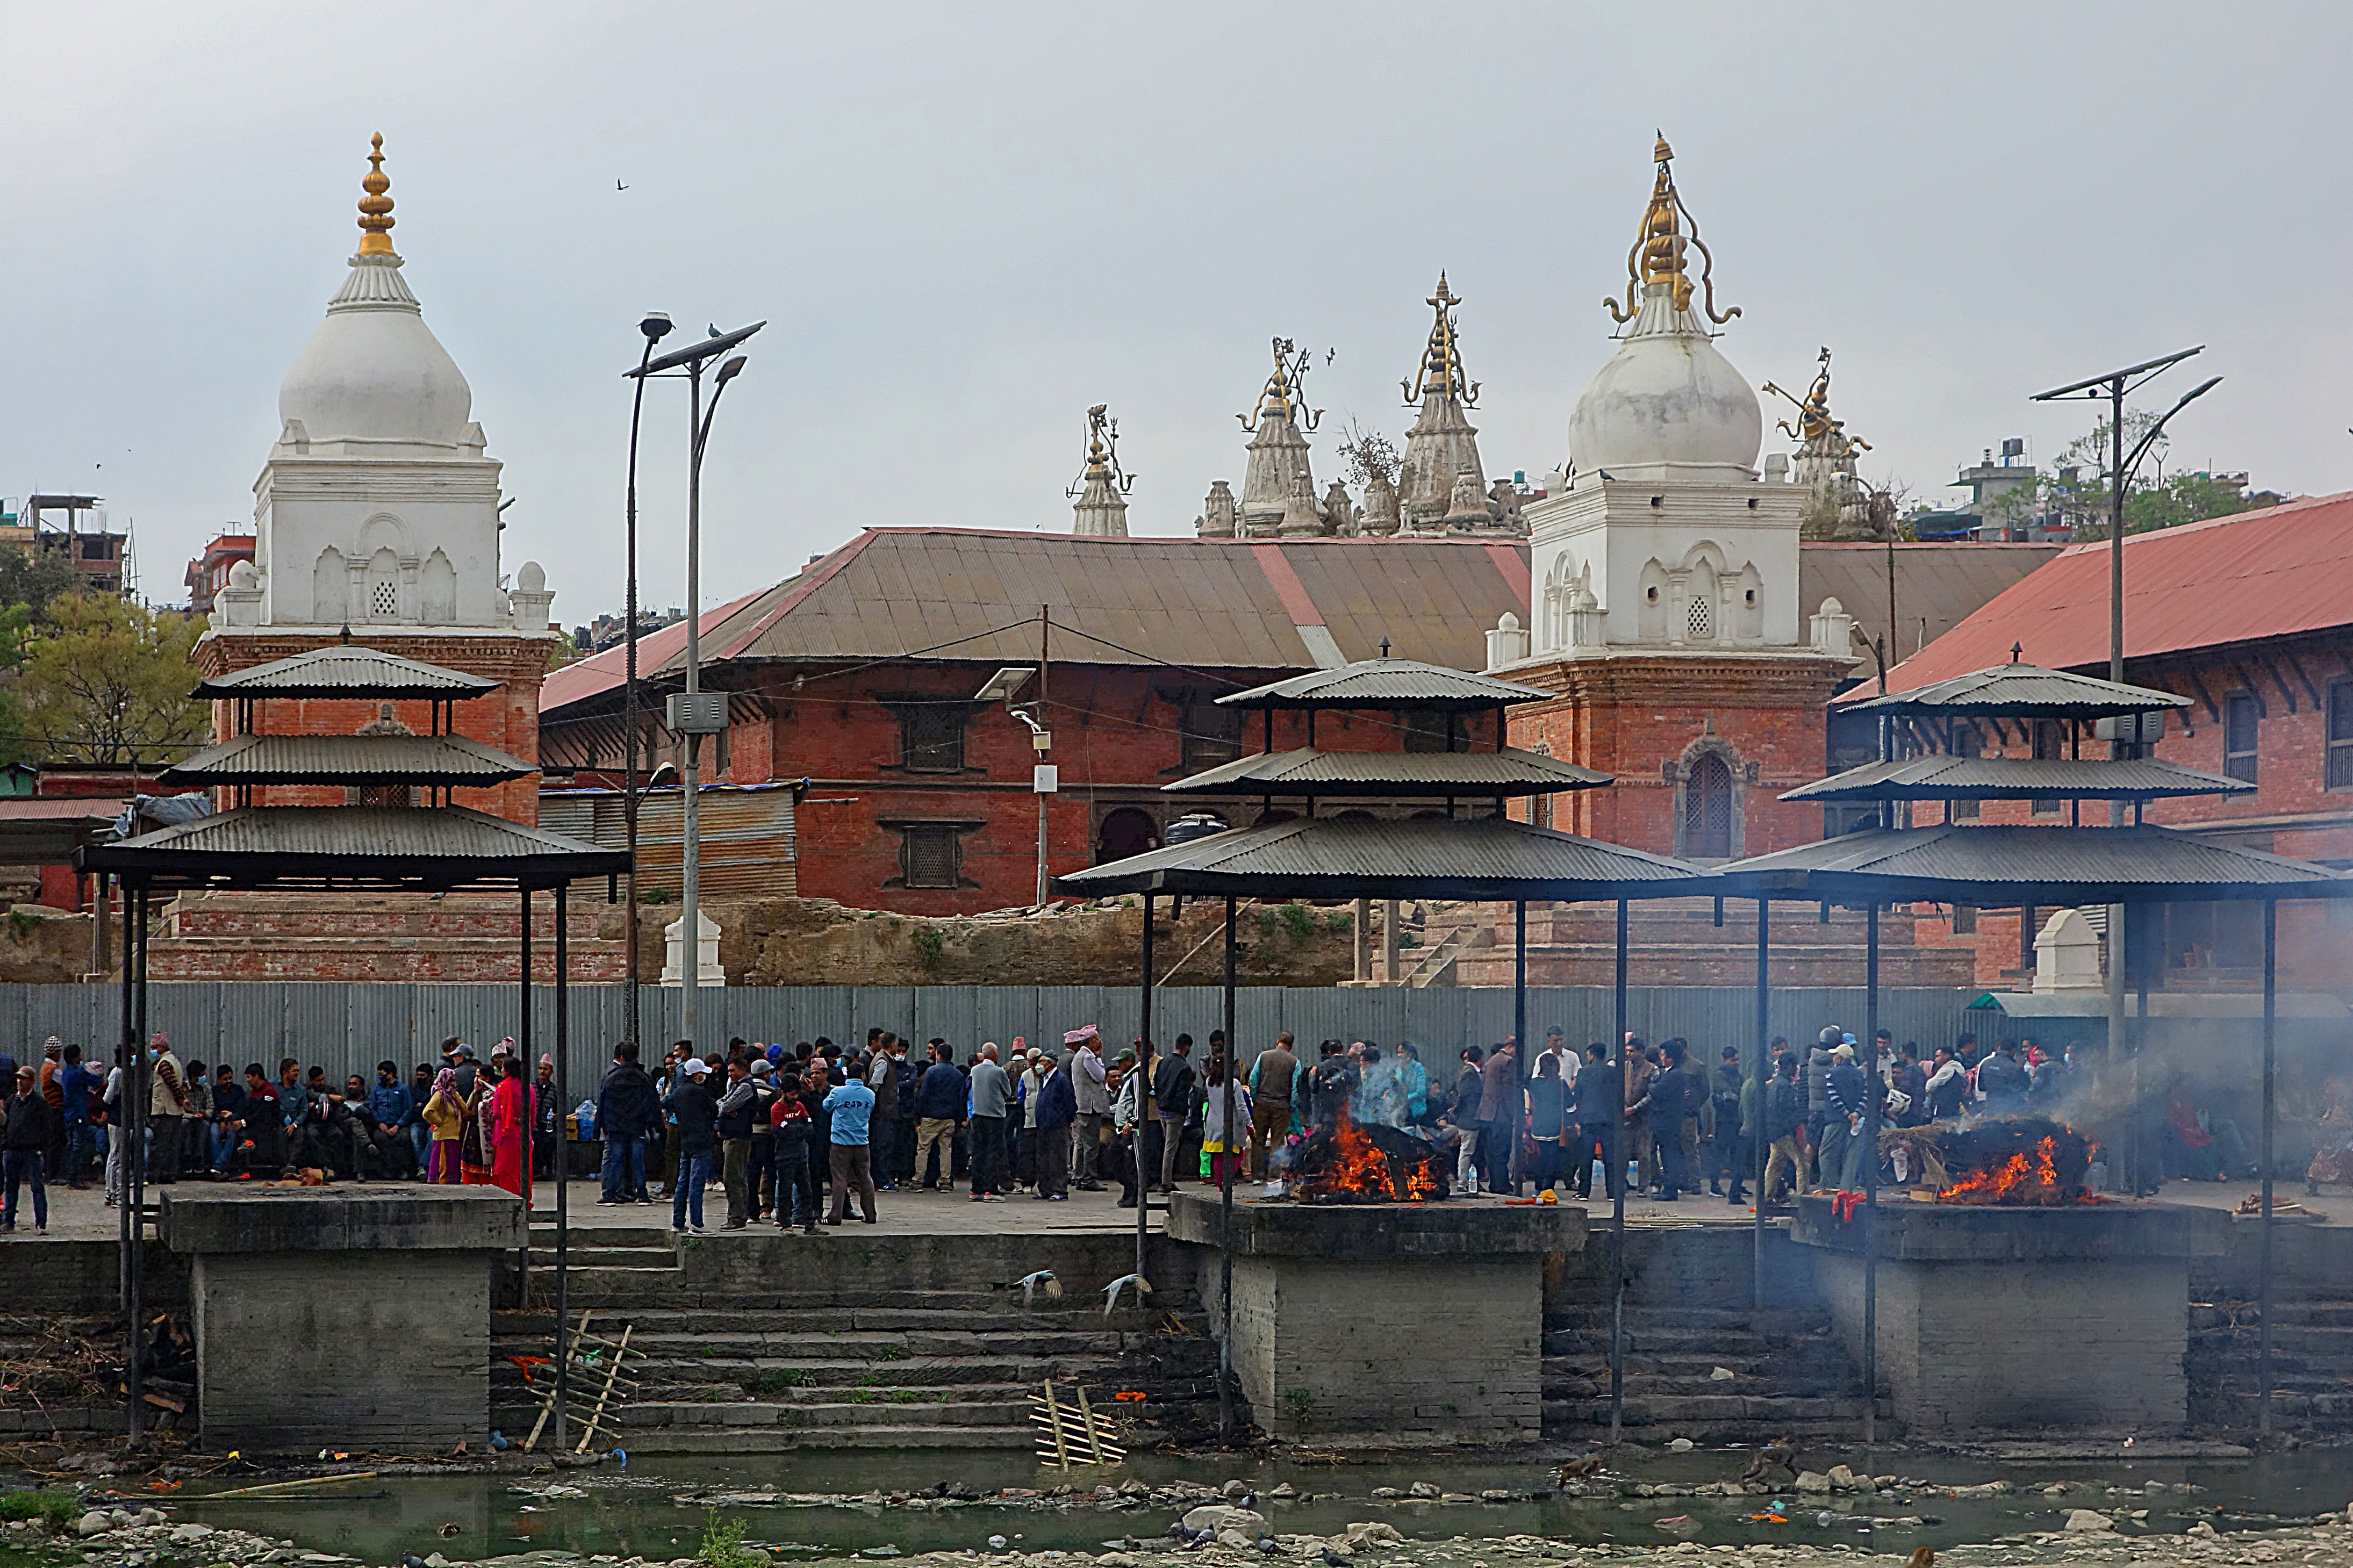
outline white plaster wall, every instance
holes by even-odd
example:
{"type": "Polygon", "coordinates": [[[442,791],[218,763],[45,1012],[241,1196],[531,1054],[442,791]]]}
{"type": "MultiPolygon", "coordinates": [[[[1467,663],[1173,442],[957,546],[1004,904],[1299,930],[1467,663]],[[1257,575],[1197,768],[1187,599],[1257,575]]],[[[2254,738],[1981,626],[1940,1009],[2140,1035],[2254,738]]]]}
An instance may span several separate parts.
{"type": "MultiPolygon", "coordinates": [[[[1726,647],[1792,647],[1800,644],[1807,614],[1798,603],[1799,520],[1805,500],[1795,485],[1767,481],[1725,485],[1656,485],[1602,479],[1580,475],[1569,490],[1526,506],[1531,532],[1531,595],[1539,597],[1566,552],[1569,575],[1588,563],[1609,646],[1675,646],[1676,633],[1646,642],[1641,628],[1645,568],[1654,560],[1670,574],[1683,569],[1697,545],[1714,543],[1724,564],[1711,645],[1726,647]],[[1758,636],[1743,637],[1741,570],[1752,563],[1757,574],[1758,636]]],[[[1537,631],[1537,653],[1558,651],[1563,645],[1562,616],[1546,616],[1540,602],[1531,605],[1527,623],[1537,631]]],[[[1669,628],[1682,628],[1685,611],[1662,595],[1669,628]]]]}
{"type": "MultiPolygon", "coordinates": [[[[498,462],[492,459],[416,460],[274,457],[257,483],[257,564],[265,574],[260,624],[281,626],[340,625],[339,613],[322,618],[313,601],[314,568],[322,551],[331,546],[361,563],[389,543],[398,559],[399,608],[394,624],[494,626],[509,621],[499,588],[498,462]],[[455,577],[454,616],[426,621],[426,565],[437,548],[447,557],[455,577]]],[[[349,607],[352,625],[385,624],[369,613],[364,573],[353,580],[349,607]]]]}

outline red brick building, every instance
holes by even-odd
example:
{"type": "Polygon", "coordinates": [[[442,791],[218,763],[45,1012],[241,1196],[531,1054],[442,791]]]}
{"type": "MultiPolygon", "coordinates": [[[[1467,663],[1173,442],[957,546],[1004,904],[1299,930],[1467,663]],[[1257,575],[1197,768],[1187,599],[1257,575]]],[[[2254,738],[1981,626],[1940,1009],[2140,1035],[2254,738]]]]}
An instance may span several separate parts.
{"type": "MultiPolygon", "coordinates": [[[[2152,802],[2147,820],[2339,868],[2353,867],[2353,491],[2127,538],[2125,545],[2126,681],[2189,697],[2149,754],[2255,783],[2253,795],[2152,802]]],[[[2015,644],[2027,662],[2105,676],[2108,668],[2109,546],[2072,546],[1890,672],[1890,689],[1904,690],[2009,659],[2015,644]]],[[[2253,904],[2183,903],[2166,906],[2149,938],[2168,988],[2236,988],[2253,983],[2261,955],[2260,908],[2253,904]]],[[[2280,914],[2281,983],[2316,990],[2341,986],[2353,935],[2334,905],[2283,903],[2280,914]]],[[[1921,939],[1975,942],[1980,980],[1990,984],[2031,966],[2031,937],[2018,911],[1964,911],[1921,922],[1921,939]]],[[[2060,737],[2010,728],[1979,737],[1987,751],[2049,754],[2060,737]]],[[[1988,802],[1978,807],[1987,819],[2054,817],[2061,805],[1988,802]]]]}
{"type": "MultiPolygon", "coordinates": [[[[1289,673],[1377,655],[1386,638],[1394,656],[1470,668],[1482,660],[1483,629],[1525,595],[1525,553],[1514,544],[1474,541],[1297,540],[1259,542],[1024,534],[930,529],[866,531],[786,583],[705,614],[700,632],[706,686],[729,692],[731,722],[712,773],[734,784],[807,779],[772,889],[911,912],[951,913],[1026,905],[1034,898],[1038,855],[1031,732],[999,703],[974,700],[989,675],[1008,665],[1040,668],[1019,696],[1050,731],[1060,786],[1048,805],[1049,869],[1058,873],[1153,847],[1171,819],[1205,809],[1255,821],[1260,802],[1163,796],[1160,785],[1257,748],[1265,739],[1216,697],[1289,673]]],[[[552,787],[617,784],[624,760],[620,688],[625,653],[617,647],[553,673],[544,687],[541,755],[552,787]]],[[[659,720],[662,691],[678,685],[685,634],[681,625],[640,642],[640,725],[646,766],[676,760],[659,720]]],[[[1444,736],[1345,714],[1320,726],[1317,743],[1334,749],[1442,748],[1444,736]]],[[[1303,743],[1303,721],[1281,716],[1273,728],[1277,748],[1303,743]]],[[[1493,719],[1481,717],[1476,739],[1491,745],[1493,719]]]]}

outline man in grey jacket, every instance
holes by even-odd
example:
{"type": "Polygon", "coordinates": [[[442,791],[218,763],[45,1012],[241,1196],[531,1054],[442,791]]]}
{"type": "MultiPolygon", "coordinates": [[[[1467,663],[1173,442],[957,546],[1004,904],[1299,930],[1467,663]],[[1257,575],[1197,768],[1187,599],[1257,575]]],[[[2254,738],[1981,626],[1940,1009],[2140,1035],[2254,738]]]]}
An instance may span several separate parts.
{"type": "Polygon", "coordinates": [[[1103,1128],[1111,1110],[1106,1071],[1102,1057],[1103,1044],[1095,1026],[1089,1025],[1065,1035],[1065,1044],[1072,1047],[1063,1065],[1075,1096],[1077,1110],[1073,1133],[1074,1143],[1071,1185],[1081,1191],[1103,1191],[1096,1172],[1103,1128]]]}
{"type": "Polygon", "coordinates": [[[970,1162],[971,1202],[1002,1201],[1005,1180],[1007,1116],[1013,1097],[1010,1079],[998,1063],[998,1048],[994,1042],[984,1044],[968,1077],[972,1133],[970,1162]]]}

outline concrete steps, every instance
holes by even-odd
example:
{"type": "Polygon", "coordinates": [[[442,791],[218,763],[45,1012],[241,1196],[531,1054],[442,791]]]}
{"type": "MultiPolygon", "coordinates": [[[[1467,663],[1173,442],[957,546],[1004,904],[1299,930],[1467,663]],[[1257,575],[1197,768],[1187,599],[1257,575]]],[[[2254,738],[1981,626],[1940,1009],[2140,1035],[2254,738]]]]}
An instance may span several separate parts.
{"type": "MultiPolygon", "coordinates": [[[[1758,1316],[1741,1310],[1674,1307],[1629,1302],[1626,1312],[1623,1420],[1627,1426],[1663,1430],[1701,1442],[1746,1441],[1788,1433],[1825,1436],[1850,1436],[1860,1429],[1864,1407],[1858,1392],[1859,1376],[1822,1314],[1768,1313],[1758,1316]],[[1727,1380],[1713,1375],[1719,1367],[1735,1374],[1727,1380]]],[[[1546,1434],[1556,1439],[1581,1437],[1609,1420],[1610,1311],[1606,1306],[1582,1305],[1546,1310],[1542,1384],[1546,1434]]]]}
{"type": "MultiPolygon", "coordinates": [[[[2291,1426],[2327,1433],[2353,1433],[2353,1300],[2329,1299],[2274,1300],[2271,1311],[2273,1351],[2271,1384],[2274,1419],[2291,1426]]],[[[2185,1363],[2189,1382],[2191,1421],[2233,1428],[2252,1428],[2259,1420],[2261,1312],[2254,1302],[2194,1302],[2189,1309],[2189,1342],[2185,1363]]]]}

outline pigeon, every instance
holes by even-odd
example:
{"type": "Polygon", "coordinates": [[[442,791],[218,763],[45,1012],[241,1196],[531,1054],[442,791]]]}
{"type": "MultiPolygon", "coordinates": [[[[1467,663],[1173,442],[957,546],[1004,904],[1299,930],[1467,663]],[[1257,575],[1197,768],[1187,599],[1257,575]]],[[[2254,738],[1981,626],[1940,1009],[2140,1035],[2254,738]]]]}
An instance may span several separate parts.
{"type": "Polygon", "coordinates": [[[1284,1551],[1274,1538],[1269,1535],[1261,1535],[1254,1543],[1260,1552],[1269,1555],[1285,1555],[1284,1551]]]}
{"type": "Polygon", "coordinates": [[[1248,1490],[1236,1500],[1236,1506],[1247,1510],[1256,1511],[1258,1501],[1255,1490],[1248,1490]]]}
{"type": "Polygon", "coordinates": [[[1184,1541],[1191,1539],[1191,1531],[1180,1521],[1170,1523],[1165,1533],[1166,1537],[1172,1540],[1184,1541]]]}
{"type": "Polygon", "coordinates": [[[412,1552],[403,1553],[401,1560],[402,1568],[427,1568],[426,1561],[412,1552]]]}
{"type": "Polygon", "coordinates": [[[1107,1320],[1115,1310],[1119,1295],[1123,1288],[1133,1288],[1136,1304],[1140,1309],[1144,1304],[1144,1298],[1152,1293],[1152,1285],[1139,1273],[1132,1273],[1114,1279],[1104,1289],[1105,1301],[1104,1316],[1107,1320]]]}
{"type": "Polygon", "coordinates": [[[707,326],[707,333],[710,338],[715,339],[723,335],[720,330],[713,324],[707,326]]]}
{"type": "Polygon", "coordinates": [[[1056,1275],[1050,1269],[1039,1269],[1016,1282],[1022,1289],[1025,1308],[1031,1305],[1037,1293],[1041,1289],[1050,1301],[1062,1299],[1063,1289],[1056,1275]]]}
{"type": "Polygon", "coordinates": [[[1322,1551],[1322,1560],[1327,1568],[1350,1568],[1352,1560],[1327,1546],[1322,1551]]]}
{"type": "Polygon", "coordinates": [[[628,187],[626,183],[617,179],[617,192],[621,191],[626,191],[628,187]]]}

